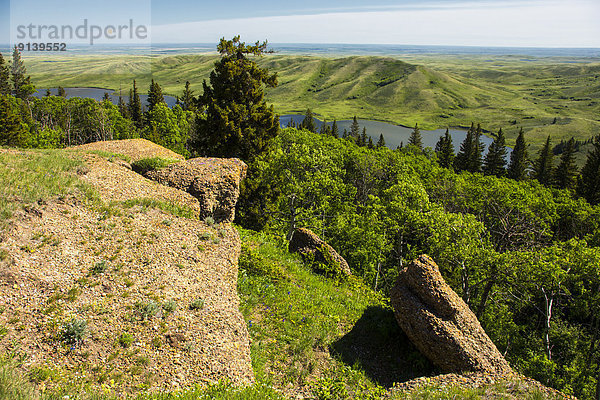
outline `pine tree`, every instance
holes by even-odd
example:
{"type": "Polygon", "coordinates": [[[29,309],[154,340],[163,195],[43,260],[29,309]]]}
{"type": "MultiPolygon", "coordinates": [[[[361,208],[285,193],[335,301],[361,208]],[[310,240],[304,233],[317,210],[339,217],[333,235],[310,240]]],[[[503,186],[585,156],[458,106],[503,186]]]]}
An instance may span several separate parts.
{"type": "Polygon", "coordinates": [[[374,149],[375,147],[374,143],[373,142],[372,137],[369,136],[368,139],[367,147],[370,149],[374,149]]]}
{"type": "Polygon", "coordinates": [[[506,156],[507,152],[505,142],[505,137],[501,128],[489,148],[484,160],[483,169],[484,174],[487,175],[503,176],[506,171],[506,156]]]}
{"type": "Polygon", "coordinates": [[[119,111],[123,117],[128,118],[129,118],[129,112],[128,108],[123,99],[121,95],[119,95],[118,103],[118,107],[119,111]]]}
{"type": "Polygon", "coordinates": [[[359,145],[362,146],[367,146],[368,144],[368,138],[369,138],[366,132],[366,127],[363,127],[363,129],[359,139],[359,145]]]}
{"type": "Polygon", "coordinates": [[[13,83],[13,93],[15,97],[25,100],[33,93],[35,92],[35,87],[31,84],[29,76],[25,77],[26,70],[19,51],[15,45],[13,53],[13,59],[11,67],[11,76],[13,83]]]}
{"type": "Polygon", "coordinates": [[[140,129],[143,127],[142,114],[141,103],[139,95],[137,89],[136,81],[133,79],[133,87],[130,91],[128,107],[128,112],[131,119],[134,123],[136,127],[140,129]]]}
{"type": "Polygon", "coordinates": [[[376,145],[377,148],[382,148],[386,146],[386,144],[385,139],[383,134],[380,134],[379,140],[378,141],[376,145]]]}
{"type": "Polygon", "coordinates": [[[59,86],[57,92],[58,96],[65,98],[66,98],[66,93],[65,89],[61,86],[59,86]]]}
{"type": "Polygon", "coordinates": [[[11,94],[10,79],[9,67],[6,63],[1,53],[0,54],[0,95],[6,95],[11,94]]]}
{"type": "Polygon", "coordinates": [[[600,135],[598,135],[594,141],[592,150],[588,154],[586,162],[581,172],[581,178],[578,187],[578,191],[579,195],[587,199],[588,203],[595,205],[600,204],[600,135]]]}
{"type": "Polygon", "coordinates": [[[320,132],[319,133],[326,136],[330,136],[331,134],[331,127],[328,125],[326,120],[324,120],[321,126],[320,132]]]}
{"type": "Polygon", "coordinates": [[[471,128],[467,132],[466,136],[464,140],[461,144],[460,149],[456,156],[454,163],[454,166],[457,171],[468,171],[470,167],[470,163],[473,157],[474,148],[475,132],[474,124],[472,122],[471,128]]]}
{"type": "Polygon", "coordinates": [[[51,97],[52,95],[51,91],[48,87],[46,90],[45,97],[51,97]]]}
{"type": "Polygon", "coordinates": [[[205,107],[205,118],[198,121],[198,141],[196,145],[201,152],[208,155],[223,157],[238,157],[245,161],[251,161],[266,150],[273,138],[278,134],[280,127],[279,118],[272,106],[267,105],[264,95],[264,87],[275,87],[277,83],[277,74],[271,74],[248,57],[249,55],[260,56],[267,52],[267,42],[246,45],[238,35],[231,40],[221,39],[217,49],[221,56],[210,76],[210,86],[204,81],[203,92],[199,99],[199,106],[205,107]]]}
{"type": "Polygon", "coordinates": [[[575,161],[575,141],[572,137],[567,143],[564,151],[561,156],[560,162],[555,171],[554,182],[556,187],[566,189],[575,189],[577,181],[578,171],[575,161]]]}
{"type": "Polygon", "coordinates": [[[182,103],[182,109],[188,111],[196,111],[195,101],[193,93],[195,93],[191,90],[189,81],[186,81],[184,90],[181,97],[177,99],[182,103]]]}
{"type": "Polygon", "coordinates": [[[418,124],[414,124],[416,125],[411,133],[409,140],[409,145],[411,145],[415,146],[422,151],[423,147],[422,138],[418,124]]]}
{"type": "Polygon", "coordinates": [[[314,133],[316,133],[317,129],[314,119],[313,113],[312,112],[310,108],[307,108],[306,113],[305,111],[305,116],[300,126],[301,129],[304,129],[314,133]]]}
{"type": "Polygon", "coordinates": [[[447,128],[444,136],[441,136],[436,145],[435,151],[438,158],[438,162],[441,167],[448,168],[452,168],[455,156],[454,153],[454,149],[451,135],[449,133],[449,129],[447,128]]]}
{"type": "Polygon", "coordinates": [[[353,121],[351,125],[349,134],[350,136],[351,137],[356,140],[359,139],[360,131],[360,127],[356,116],[354,116],[353,119],[353,121]]]}
{"type": "Polygon", "coordinates": [[[468,170],[471,172],[481,172],[482,168],[482,159],[483,153],[485,146],[481,139],[482,133],[481,125],[478,123],[475,133],[473,143],[473,149],[469,161],[468,170]]]}
{"type": "Polygon", "coordinates": [[[533,166],[533,177],[541,183],[545,185],[549,185],[552,183],[553,173],[553,155],[550,136],[548,136],[545,144],[538,154],[538,157],[533,166]]]}
{"type": "Polygon", "coordinates": [[[526,178],[527,170],[529,166],[526,142],[525,141],[523,129],[521,127],[518,137],[517,137],[515,146],[511,154],[510,158],[510,162],[507,171],[507,177],[517,180],[522,180],[526,178]]]}
{"type": "Polygon", "coordinates": [[[345,127],[342,135],[343,140],[344,139],[348,139],[349,138],[349,134],[346,128],[345,127]]]}
{"type": "Polygon", "coordinates": [[[331,128],[331,134],[333,137],[338,138],[339,136],[339,129],[336,121],[334,118],[331,128]]]}
{"type": "Polygon", "coordinates": [[[103,95],[103,101],[110,101],[110,96],[108,92],[105,92],[103,95]]]}
{"type": "Polygon", "coordinates": [[[26,145],[25,141],[27,133],[23,125],[21,117],[18,113],[15,113],[10,103],[7,95],[0,95],[0,146],[7,146],[22,147],[26,145]]]}
{"type": "Polygon", "coordinates": [[[163,94],[161,89],[158,83],[156,83],[152,78],[148,93],[147,101],[148,105],[147,112],[151,112],[155,107],[157,105],[165,102],[163,94]]]}

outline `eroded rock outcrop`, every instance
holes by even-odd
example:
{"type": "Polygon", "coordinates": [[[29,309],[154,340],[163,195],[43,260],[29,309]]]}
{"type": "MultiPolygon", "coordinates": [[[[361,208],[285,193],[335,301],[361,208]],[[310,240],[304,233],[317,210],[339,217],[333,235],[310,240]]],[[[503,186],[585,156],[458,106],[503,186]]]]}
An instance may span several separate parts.
{"type": "Polygon", "coordinates": [[[445,372],[464,372],[469,371],[501,374],[511,372],[511,368],[484,331],[476,317],[464,302],[443,279],[435,262],[428,255],[422,255],[400,272],[396,285],[391,292],[391,300],[398,323],[417,348],[436,365],[445,372]]]}
{"type": "Polygon", "coordinates": [[[241,180],[245,177],[247,165],[238,159],[196,158],[174,164],[168,167],[148,172],[144,176],[165,185],[170,186],[186,192],[197,198],[200,204],[200,218],[204,219],[208,217],[214,218],[215,222],[232,222],[235,215],[235,206],[238,199],[241,180]]]}
{"type": "Polygon", "coordinates": [[[289,244],[289,252],[299,252],[304,260],[322,266],[322,270],[317,272],[336,275],[338,274],[351,275],[351,271],[348,264],[345,259],[341,256],[328,244],[307,228],[300,228],[295,230],[289,244]]]}

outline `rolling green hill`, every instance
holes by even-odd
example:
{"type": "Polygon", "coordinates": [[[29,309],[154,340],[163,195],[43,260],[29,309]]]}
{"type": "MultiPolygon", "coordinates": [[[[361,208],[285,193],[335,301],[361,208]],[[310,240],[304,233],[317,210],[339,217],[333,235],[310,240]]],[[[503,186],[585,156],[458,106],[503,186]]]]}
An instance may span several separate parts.
{"type": "MultiPolygon", "coordinates": [[[[259,59],[260,64],[279,74],[279,86],[267,92],[267,97],[279,113],[303,113],[308,106],[323,119],[348,119],[355,115],[360,118],[386,121],[411,126],[418,122],[425,129],[470,125],[471,121],[480,122],[487,131],[496,132],[501,126],[507,135],[509,144],[513,142],[520,127],[524,127],[534,153],[548,134],[556,141],[574,136],[583,140],[600,133],[600,64],[587,61],[568,63],[563,60],[525,60],[505,56],[492,59],[451,57],[408,59],[409,63],[394,58],[361,56],[338,58],[270,55],[259,59]]],[[[26,61],[34,83],[40,88],[62,86],[103,87],[128,92],[132,79],[137,79],[140,90],[145,91],[152,77],[162,86],[165,93],[175,95],[180,94],[187,79],[197,94],[201,92],[202,81],[208,78],[217,55],[179,55],[175,56],[98,56],[49,58],[45,56],[28,57],[26,61]]]]}

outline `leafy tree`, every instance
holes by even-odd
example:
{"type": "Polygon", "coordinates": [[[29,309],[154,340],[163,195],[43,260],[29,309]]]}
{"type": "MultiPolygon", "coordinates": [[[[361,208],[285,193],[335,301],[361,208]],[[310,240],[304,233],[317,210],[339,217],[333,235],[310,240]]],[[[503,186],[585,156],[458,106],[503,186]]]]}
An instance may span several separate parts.
{"type": "Polygon", "coordinates": [[[595,205],[600,204],[600,135],[595,138],[592,149],[588,154],[585,164],[581,172],[581,178],[578,187],[578,193],[589,201],[588,202],[595,205]]]}
{"type": "Polygon", "coordinates": [[[11,68],[11,76],[13,83],[13,94],[18,98],[25,100],[33,93],[35,92],[35,87],[31,84],[29,76],[25,76],[26,74],[26,69],[22,60],[21,55],[19,51],[15,45],[13,52],[13,58],[11,68]]]}
{"type": "Polygon", "coordinates": [[[9,100],[8,95],[0,95],[0,145],[2,146],[25,147],[28,133],[19,114],[9,100]]]}
{"type": "Polygon", "coordinates": [[[411,133],[409,140],[409,145],[411,145],[415,146],[422,151],[423,147],[422,138],[418,124],[414,124],[416,125],[411,133]]]}
{"type": "Polygon", "coordinates": [[[354,116],[353,119],[353,121],[351,125],[349,134],[352,139],[357,140],[359,139],[360,131],[360,127],[356,116],[354,116]]]}
{"type": "Polygon", "coordinates": [[[160,104],[165,102],[163,94],[161,89],[158,83],[156,83],[152,78],[148,93],[147,101],[148,105],[148,112],[152,111],[156,105],[160,104]]]}
{"type": "Polygon", "coordinates": [[[527,146],[525,141],[523,129],[521,128],[517,137],[515,146],[511,154],[510,161],[507,171],[507,177],[517,180],[522,180],[526,178],[527,170],[529,166],[527,150],[527,146]]]}
{"type": "Polygon", "coordinates": [[[553,156],[550,136],[548,136],[545,144],[538,154],[538,157],[533,166],[533,177],[541,183],[545,185],[549,185],[552,183],[553,175],[553,156]]]}
{"type": "Polygon", "coordinates": [[[10,79],[9,67],[6,63],[1,53],[0,54],[0,95],[6,95],[11,94],[10,79]]]}
{"type": "Polygon", "coordinates": [[[505,137],[501,128],[489,148],[484,160],[483,169],[484,174],[488,175],[503,176],[506,171],[506,154],[505,137]]]}
{"type": "Polygon", "coordinates": [[[137,80],[133,80],[133,87],[134,88],[130,89],[128,106],[128,112],[129,116],[134,123],[136,127],[140,129],[143,127],[141,102],[137,88],[136,81],[137,80]]]}
{"type": "Polygon", "coordinates": [[[186,81],[184,90],[181,97],[177,99],[181,104],[183,111],[196,111],[196,107],[195,102],[194,93],[190,86],[190,82],[186,81]]]}
{"type": "Polygon", "coordinates": [[[185,156],[189,155],[185,146],[188,139],[188,131],[186,123],[186,118],[181,107],[176,106],[172,111],[165,102],[159,102],[151,110],[147,112],[147,125],[142,133],[142,137],[185,156]],[[182,117],[185,120],[181,121],[182,117]]]}
{"type": "Polygon", "coordinates": [[[454,153],[454,149],[451,135],[449,133],[449,129],[447,128],[444,136],[441,136],[436,145],[435,151],[438,158],[438,162],[441,167],[448,168],[452,168],[455,156],[454,153]]]}
{"type": "Polygon", "coordinates": [[[300,126],[301,129],[305,129],[311,132],[316,133],[317,129],[314,119],[313,114],[310,108],[307,108],[306,113],[305,111],[305,116],[300,126]]]}
{"type": "Polygon", "coordinates": [[[331,134],[333,137],[338,138],[339,136],[339,129],[336,121],[334,118],[331,128],[331,134]]]}
{"type": "Polygon", "coordinates": [[[380,136],[376,145],[377,148],[381,148],[386,147],[386,144],[385,139],[383,134],[380,134],[380,136]]]}
{"type": "Polygon", "coordinates": [[[574,190],[577,182],[578,170],[575,160],[575,141],[572,137],[567,143],[567,145],[561,156],[560,162],[556,169],[554,178],[555,186],[559,188],[574,190]]]}
{"type": "Polygon", "coordinates": [[[206,108],[205,119],[198,120],[199,139],[198,148],[206,154],[225,157],[238,157],[245,160],[251,160],[266,150],[271,140],[279,133],[279,119],[272,107],[267,105],[264,99],[263,85],[274,88],[277,84],[277,76],[258,66],[256,62],[249,59],[247,55],[262,56],[267,50],[267,42],[248,45],[240,41],[240,37],[236,36],[231,40],[221,39],[217,49],[221,55],[221,59],[215,63],[215,67],[210,76],[210,86],[204,81],[203,86],[204,92],[200,98],[200,104],[206,108]]]}

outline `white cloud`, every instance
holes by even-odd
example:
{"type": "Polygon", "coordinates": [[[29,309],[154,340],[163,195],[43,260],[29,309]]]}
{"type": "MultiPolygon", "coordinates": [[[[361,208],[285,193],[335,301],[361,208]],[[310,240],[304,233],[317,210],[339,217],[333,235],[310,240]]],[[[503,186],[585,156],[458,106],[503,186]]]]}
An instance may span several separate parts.
{"type": "Polygon", "coordinates": [[[169,43],[217,42],[220,37],[231,37],[240,33],[246,42],[268,39],[272,43],[367,43],[390,44],[507,46],[558,47],[600,47],[600,5],[596,1],[581,1],[544,2],[466,3],[425,8],[421,7],[362,12],[337,12],[309,15],[281,16],[207,21],[153,26],[153,42],[169,43]]]}

